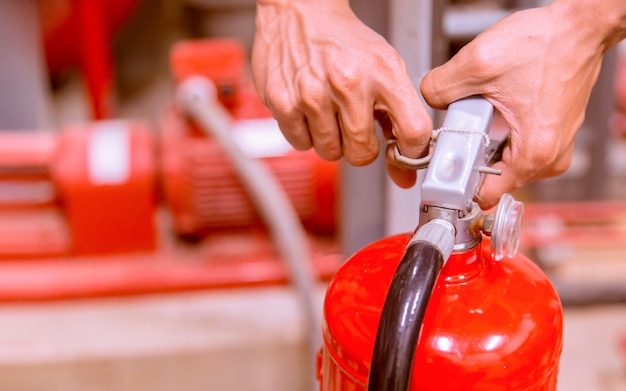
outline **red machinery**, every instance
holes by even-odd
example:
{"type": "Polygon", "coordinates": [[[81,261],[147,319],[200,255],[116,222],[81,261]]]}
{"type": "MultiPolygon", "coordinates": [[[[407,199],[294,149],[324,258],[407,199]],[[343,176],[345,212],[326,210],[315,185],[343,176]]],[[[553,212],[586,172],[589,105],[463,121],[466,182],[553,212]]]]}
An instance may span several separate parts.
{"type": "MultiPolygon", "coordinates": [[[[261,158],[276,176],[303,222],[313,232],[329,234],[335,231],[335,208],[337,176],[337,163],[321,160],[313,151],[300,152],[294,151],[283,138],[269,112],[260,102],[252,84],[246,76],[244,49],[239,42],[228,39],[181,42],[173,48],[171,57],[173,76],[177,83],[197,75],[203,76],[213,81],[217,87],[219,100],[230,112],[237,121],[230,134],[249,155],[261,158]]],[[[172,107],[166,111],[162,121],[161,148],[164,193],[174,217],[175,226],[180,234],[191,235],[229,228],[249,226],[260,223],[258,214],[232,168],[228,158],[221,150],[220,145],[189,124],[176,108],[172,107]]]]}
{"type": "MultiPolygon", "coordinates": [[[[390,237],[371,244],[353,255],[336,273],[327,291],[324,310],[323,346],[318,361],[318,370],[322,391],[367,390],[371,391],[530,390],[555,391],[562,341],[562,309],[558,295],[546,275],[524,255],[516,255],[523,206],[509,195],[503,196],[495,215],[484,215],[472,198],[480,182],[480,173],[486,165],[486,140],[494,108],[482,98],[468,98],[450,105],[422,184],[422,211],[418,228],[414,234],[390,237]],[[483,239],[481,231],[491,237],[483,239]]],[[[409,161],[403,159],[410,167],[423,164],[424,160],[409,161]]]]}
{"type": "Polygon", "coordinates": [[[151,131],[143,124],[118,121],[107,121],[66,129],[58,135],[51,132],[0,132],[0,143],[4,149],[1,175],[4,198],[0,204],[4,221],[0,252],[0,258],[40,258],[69,255],[82,256],[154,250],[156,238],[154,221],[155,199],[155,178],[156,162],[151,131]]]}
{"type": "MultiPolygon", "coordinates": [[[[0,132],[0,271],[0,301],[48,300],[63,298],[127,294],[283,282],[288,279],[288,269],[277,254],[249,197],[219,146],[172,106],[167,109],[157,133],[143,122],[113,120],[68,127],[59,132],[0,132]],[[179,240],[183,236],[194,236],[194,243],[179,240]]],[[[314,262],[316,277],[327,278],[335,271],[340,261],[334,239],[337,163],[324,162],[312,153],[299,153],[290,148],[283,148],[268,155],[254,155],[272,171],[284,188],[301,219],[309,229],[311,245],[317,256],[314,262]]],[[[176,82],[195,74],[207,77],[222,89],[223,106],[229,107],[233,122],[233,135],[260,132],[265,135],[280,132],[258,100],[246,75],[245,58],[240,43],[228,40],[205,41],[182,43],[171,52],[176,82]],[[220,62],[229,64],[221,68],[204,65],[220,62]]]]}
{"type": "Polygon", "coordinates": [[[92,112],[95,119],[110,118],[114,113],[113,101],[114,95],[113,81],[114,73],[111,49],[114,34],[137,8],[139,0],[39,0],[38,4],[41,28],[43,35],[43,44],[49,73],[54,77],[71,67],[77,66],[81,71],[90,100],[92,112]]]}

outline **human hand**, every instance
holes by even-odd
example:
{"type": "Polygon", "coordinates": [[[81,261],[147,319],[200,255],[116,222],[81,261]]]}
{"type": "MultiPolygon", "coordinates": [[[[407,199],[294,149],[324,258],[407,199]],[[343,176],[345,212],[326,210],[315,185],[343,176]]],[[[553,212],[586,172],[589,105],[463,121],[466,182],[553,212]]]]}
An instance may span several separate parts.
{"type": "Polygon", "coordinates": [[[427,74],[421,83],[421,91],[426,101],[433,107],[442,109],[452,102],[471,95],[481,95],[491,102],[502,115],[510,129],[511,138],[503,153],[502,160],[493,167],[502,169],[502,176],[488,175],[476,196],[476,200],[484,210],[495,205],[503,193],[512,192],[529,182],[561,174],[568,168],[572,158],[575,134],[582,124],[591,90],[597,79],[603,55],[607,47],[607,34],[601,20],[593,20],[599,13],[586,8],[583,1],[557,1],[550,6],[518,12],[489,28],[457,53],[450,61],[427,74]]]}
{"type": "MultiPolygon", "coordinates": [[[[252,57],[252,67],[255,84],[261,98],[271,111],[287,140],[298,150],[313,148],[323,159],[336,160],[343,156],[352,165],[361,166],[373,162],[379,154],[380,143],[376,134],[374,121],[378,120],[386,138],[396,139],[399,150],[405,156],[414,158],[423,156],[427,151],[433,124],[408,75],[403,61],[397,52],[382,37],[362,23],[351,10],[347,0],[257,0],[257,25],[252,57]]],[[[415,182],[416,172],[396,166],[392,146],[387,147],[387,167],[391,177],[400,187],[411,187],[415,182]]]]}

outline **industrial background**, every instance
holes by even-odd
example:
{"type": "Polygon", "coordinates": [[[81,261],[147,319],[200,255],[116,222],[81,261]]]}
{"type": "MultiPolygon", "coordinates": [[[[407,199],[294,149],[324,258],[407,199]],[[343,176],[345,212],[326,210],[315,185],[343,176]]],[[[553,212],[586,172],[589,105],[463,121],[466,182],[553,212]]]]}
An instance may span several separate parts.
{"type": "MultiPolygon", "coordinates": [[[[417,222],[419,191],[397,189],[387,178],[382,160],[361,169],[318,159],[313,152],[296,153],[281,139],[252,88],[248,60],[254,32],[254,0],[0,0],[0,206],[0,390],[117,391],[203,390],[278,391],[310,390],[320,329],[317,325],[327,284],[347,256],[380,237],[412,230],[417,222]],[[194,74],[203,74],[216,84],[220,104],[236,124],[232,137],[247,155],[263,162],[287,196],[304,229],[312,261],[300,266],[287,262],[249,188],[240,183],[228,157],[176,108],[176,86],[194,74]]],[[[626,51],[621,45],[608,53],[588,108],[587,119],[578,136],[572,167],[562,176],[529,185],[515,196],[527,204],[520,248],[546,272],[559,294],[564,308],[564,344],[557,389],[565,391],[626,391],[626,51]]],[[[352,7],[362,20],[384,36],[400,51],[416,84],[425,72],[441,63],[482,30],[517,9],[543,5],[543,0],[498,1],[352,0],[352,7]]]]}

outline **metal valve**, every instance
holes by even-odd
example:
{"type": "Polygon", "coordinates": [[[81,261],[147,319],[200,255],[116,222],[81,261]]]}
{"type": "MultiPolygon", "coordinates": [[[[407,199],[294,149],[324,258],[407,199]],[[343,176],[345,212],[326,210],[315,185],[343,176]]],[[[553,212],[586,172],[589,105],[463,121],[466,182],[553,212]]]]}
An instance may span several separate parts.
{"type": "Polygon", "coordinates": [[[514,256],[518,250],[523,210],[523,204],[507,193],[502,196],[495,215],[485,215],[473,199],[485,174],[500,174],[489,166],[496,160],[507,140],[503,140],[499,145],[490,145],[489,132],[494,109],[488,101],[480,97],[469,97],[453,103],[449,106],[442,128],[437,131],[432,155],[421,160],[428,160],[425,178],[422,184],[422,212],[420,218],[420,227],[436,219],[442,219],[451,223],[455,228],[454,251],[463,251],[480,243],[481,233],[491,236],[492,256],[497,260],[514,256]]]}
{"type": "Polygon", "coordinates": [[[422,203],[445,208],[459,210],[463,214],[470,211],[473,198],[480,183],[481,169],[486,163],[486,148],[489,144],[488,135],[494,110],[493,106],[485,99],[478,97],[470,97],[452,103],[449,107],[435,145],[432,156],[422,186],[422,203]]]}

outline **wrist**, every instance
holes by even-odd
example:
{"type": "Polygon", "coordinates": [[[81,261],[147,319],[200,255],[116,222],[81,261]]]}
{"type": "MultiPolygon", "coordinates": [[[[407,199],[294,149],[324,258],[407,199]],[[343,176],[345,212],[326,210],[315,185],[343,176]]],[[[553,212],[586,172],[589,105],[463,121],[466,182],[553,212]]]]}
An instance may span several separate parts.
{"type": "Polygon", "coordinates": [[[324,17],[324,15],[342,15],[352,12],[350,7],[349,0],[256,0],[256,23],[258,28],[263,25],[272,24],[280,20],[300,21],[296,24],[303,24],[305,21],[315,23],[319,23],[319,19],[324,17]]]}
{"type": "Polygon", "coordinates": [[[557,23],[568,22],[572,25],[574,29],[580,33],[589,32],[591,41],[598,45],[602,52],[605,52],[626,37],[626,1],[622,0],[555,0],[550,6],[555,11],[557,23]]]}
{"type": "Polygon", "coordinates": [[[321,7],[326,7],[330,5],[337,4],[348,4],[350,0],[256,0],[256,4],[259,6],[268,5],[272,6],[303,5],[315,5],[321,7]]]}

